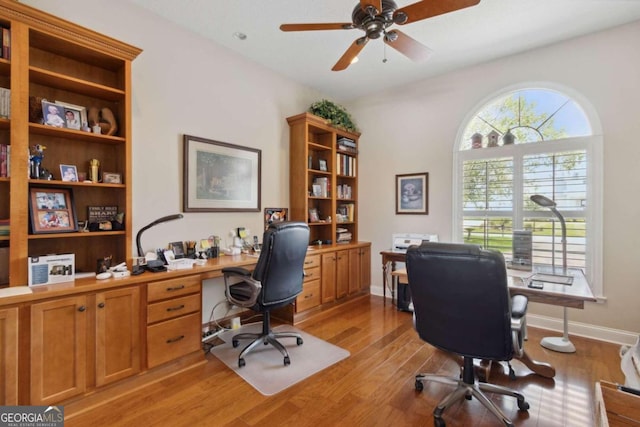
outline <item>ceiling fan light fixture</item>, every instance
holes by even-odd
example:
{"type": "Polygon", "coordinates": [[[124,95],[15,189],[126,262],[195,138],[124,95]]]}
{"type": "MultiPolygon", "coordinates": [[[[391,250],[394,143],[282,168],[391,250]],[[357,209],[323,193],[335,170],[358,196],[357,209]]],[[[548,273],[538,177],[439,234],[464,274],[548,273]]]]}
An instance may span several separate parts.
{"type": "Polygon", "coordinates": [[[359,61],[359,57],[357,56],[355,56],[350,62],[350,64],[354,64],[358,62],[359,61]]]}

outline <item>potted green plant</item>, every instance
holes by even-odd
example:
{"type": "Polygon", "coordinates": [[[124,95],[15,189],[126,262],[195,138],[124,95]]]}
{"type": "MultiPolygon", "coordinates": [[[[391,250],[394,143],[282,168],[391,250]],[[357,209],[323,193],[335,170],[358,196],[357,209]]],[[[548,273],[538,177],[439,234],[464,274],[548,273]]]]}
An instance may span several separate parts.
{"type": "Polygon", "coordinates": [[[315,102],[310,107],[309,112],[327,120],[334,126],[353,132],[357,132],[357,128],[350,115],[345,108],[330,101],[325,99],[315,102]]]}

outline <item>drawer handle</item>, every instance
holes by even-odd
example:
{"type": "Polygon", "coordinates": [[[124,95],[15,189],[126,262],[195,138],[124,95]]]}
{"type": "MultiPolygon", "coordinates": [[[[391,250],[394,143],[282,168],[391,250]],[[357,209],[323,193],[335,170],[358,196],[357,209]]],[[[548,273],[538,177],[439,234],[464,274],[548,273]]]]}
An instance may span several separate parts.
{"type": "Polygon", "coordinates": [[[78,310],[80,312],[84,312],[86,309],[87,308],[83,305],[79,307],[78,310]]]}
{"type": "Polygon", "coordinates": [[[176,307],[170,307],[166,309],[166,311],[171,312],[171,311],[175,311],[183,309],[186,306],[183,304],[176,307]]]}
{"type": "Polygon", "coordinates": [[[313,261],[305,261],[304,264],[307,265],[309,264],[313,264],[313,261]]]}
{"type": "Polygon", "coordinates": [[[184,335],[180,335],[180,336],[173,338],[167,340],[166,343],[169,344],[174,343],[181,340],[185,338],[185,336],[184,335]]]}
{"type": "Polygon", "coordinates": [[[100,302],[98,305],[99,308],[103,308],[105,307],[105,303],[104,302],[100,302]]]}
{"type": "Polygon", "coordinates": [[[184,285],[180,285],[175,287],[169,287],[165,289],[168,291],[175,291],[180,290],[185,288],[185,286],[184,285]]]}
{"type": "Polygon", "coordinates": [[[313,297],[313,294],[309,294],[304,296],[305,299],[309,299],[309,298],[313,297]]]}

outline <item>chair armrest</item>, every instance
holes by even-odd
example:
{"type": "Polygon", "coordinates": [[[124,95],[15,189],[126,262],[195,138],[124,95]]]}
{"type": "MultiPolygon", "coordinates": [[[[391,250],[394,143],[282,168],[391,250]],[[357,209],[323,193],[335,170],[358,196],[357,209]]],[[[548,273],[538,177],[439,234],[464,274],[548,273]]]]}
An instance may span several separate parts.
{"type": "Polygon", "coordinates": [[[221,272],[225,275],[235,275],[245,277],[251,276],[251,271],[241,267],[226,267],[221,270],[221,272]]]}
{"type": "Polygon", "coordinates": [[[526,315],[527,308],[528,302],[528,298],[523,295],[514,295],[512,298],[511,310],[511,314],[512,318],[518,319],[526,315]]]}

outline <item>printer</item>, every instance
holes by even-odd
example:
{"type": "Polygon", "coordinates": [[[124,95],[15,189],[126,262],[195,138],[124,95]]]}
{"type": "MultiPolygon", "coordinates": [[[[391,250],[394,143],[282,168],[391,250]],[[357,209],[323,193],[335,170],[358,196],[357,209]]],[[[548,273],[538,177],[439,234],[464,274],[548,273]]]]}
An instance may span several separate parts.
{"type": "Polygon", "coordinates": [[[419,245],[426,241],[434,242],[438,242],[438,234],[429,234],[407,233],[394,233],[392,236],[392,251],[395,252],[405,253],[408,248],[413,245],[419,245]]]}

